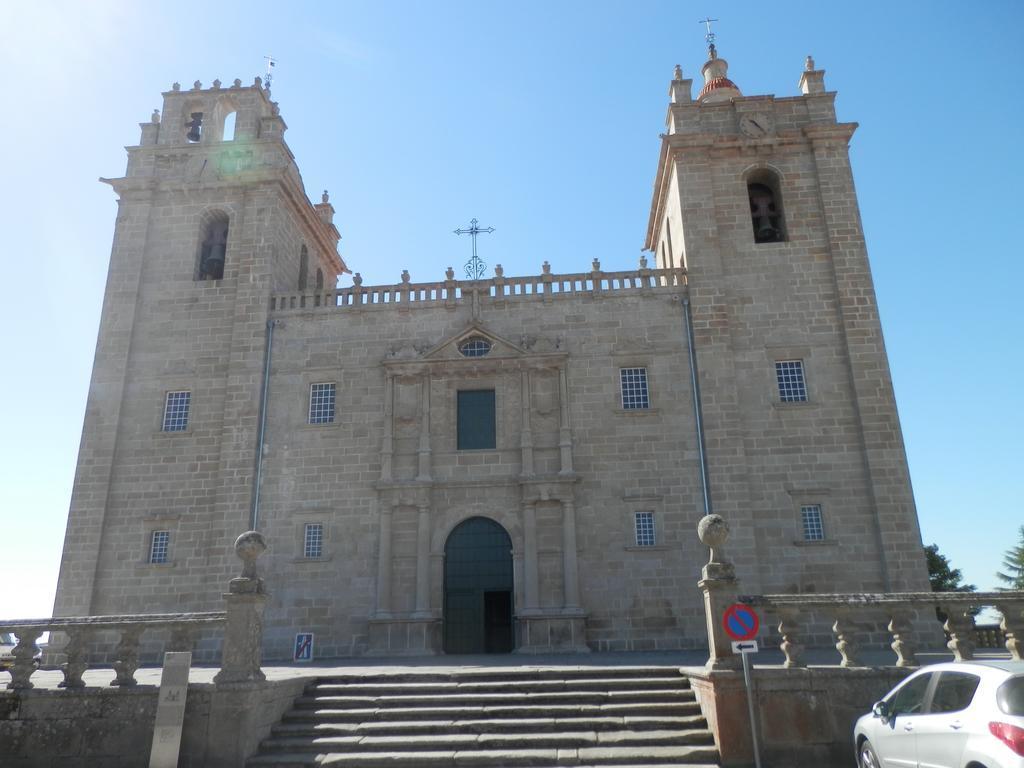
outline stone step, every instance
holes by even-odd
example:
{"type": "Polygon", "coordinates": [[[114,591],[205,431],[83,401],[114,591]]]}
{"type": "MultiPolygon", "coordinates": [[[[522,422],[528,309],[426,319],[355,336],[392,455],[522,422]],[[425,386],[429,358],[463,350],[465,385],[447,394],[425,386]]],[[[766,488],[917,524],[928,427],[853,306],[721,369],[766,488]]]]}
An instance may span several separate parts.
{"type": "Polygon", "coordinates": [[[273,737],[261,743],[261,751],[329,753],[381,751],[390,752],[459,750],[530,749],[544,748],[561,749],[605,746],[614,747],[652,747],[703,744],[713,744],[713,736],[707,729],[649,731],[635,733],[627,730],[613,731],[572,731],[537,733],[453,733],[419,734],[414,740],[405,735],[364,735],[301,737],[273,737]]]}
{"type": "Polygon", "coordinates": [[[404,668],[391,671],[374,671],[363,674],[353,673],[338,675],[326,675],[318,678],[319,682],[336,684],[353,683],[368,684],[378,682],[445,682],[453,680],[486,682],[491,681],[507,682],[523,679],[535,680],[558,679],[585,679],[599,677],[606,679],[624,677],[642,678],[678,676],[679,682],[686,683],[687,679],[679,674],[678,668],[672,667],[617,666],[585,667],[563,666],[540,667],[510,667],[454,668],[448,671],[421,672],[404,668]]]}
{"type": "Polygon", "coordinates": [[[284,736],[368,735],[385,733],[415,735],[423,733],[504,733],[591,730],[596,731],[609,731],[628,729],[637,732],[655,730],[705,728],[706,722],[702,715],[697,714],[680,716],[578,717],[468,719],[464,720],[394,720],[339,722],[323,722],[315,719],[281,723],[274,726],[272,734],[284,736]]]}
{"type": "Polygon", "coordinates": [[[482,706],[507,705],[524,703],[537,704],[558,704],[570,702],[581,704],[600,704],[608,702],[662,702],[695,701],[695,693],[689,689],[666,689],[646,690],[633,688],[620,690],[597,690],[589,691],[567,690],[536,692],[452,693],[438,694],[396,693],[364,696],[323,694],[303,695],[296,699],[295,707],[370,708],[411,707],[482,706]]]}
{"type": "Polygon", "coordinates": [[[582,679],[568,679],[561,677],[542,679],[489,680],[485,681],[454,679],[439,681],[410,681],[404,682],[387,680],[374,682],[357,681],[341,683],[320,680],[306,687],[307,695],[376,695],[399,691],[422,694],[510,692],[527,692],[637,689],[652,690],[675,689],[689,689],[689,681],[680,676],[643,678],[628,676],[615,677],[598,677],[582,679]]]}
{"type": "Polygon", "coordinates": [[[432,768],[439,766],[514,768],[519,766],[550,767],[566,765],[577,766],[606,766],[699,765],[703,768],[713,768],[718,758],[717,750],[713,745],[618,747],[605,746],[558,749],[554,748],[473,750],[414,750],[400,752],[372,751],[325,753],[263,753],[247,760],[247,766],[348,766],[363,768],[390,766],[394,768],[432,768]]]}
{"type": "Polygon", "coordinates": [[[700,706],[695,700],[666,702],[609,702],[601,704],[532,704],[477,706],[445,706],[390,708],[369,707],[361,708],[302,707],[289,710],[283,717],[284,721],[317,720],[325,722],[347,722],[367,720],[475,719],[485,717],[508,718],[535,717],[556,717],[595,715],[600,716],[685,715],[700,714],[700,706]]]}

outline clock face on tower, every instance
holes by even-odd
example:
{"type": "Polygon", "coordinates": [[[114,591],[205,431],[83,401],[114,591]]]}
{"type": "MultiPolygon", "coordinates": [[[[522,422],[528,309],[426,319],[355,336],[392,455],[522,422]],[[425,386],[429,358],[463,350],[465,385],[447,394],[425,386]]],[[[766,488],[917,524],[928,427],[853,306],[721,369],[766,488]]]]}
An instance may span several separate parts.
{"type": "Polygon", "coordinates": [[[761,138],[771,134],[774,129],[774,122],[771,116],[767,114],[759,112],[755,112],[742,116],[739,121],[739,127],[742,133],[752,138],[761,138]]]}

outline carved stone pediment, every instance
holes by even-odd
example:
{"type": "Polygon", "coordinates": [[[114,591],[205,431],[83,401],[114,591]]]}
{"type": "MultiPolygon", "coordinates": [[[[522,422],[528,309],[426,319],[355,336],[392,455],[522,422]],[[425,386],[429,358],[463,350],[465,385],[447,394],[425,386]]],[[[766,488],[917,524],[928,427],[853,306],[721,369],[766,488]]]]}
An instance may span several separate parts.
{"type": "Polygon", "coordinates": [[[396,375],[417,376],[435,369],[484,370],[507,369],[547,368],[561,364],[566,356],[561,338],[551,338],[523,335],[518,342],[501,336],[476,321],[457,332],[450,335],[432,346],[418,345],[405,341],[391,348],[382,362],[396,375]]]}
{"type": "Polygon", "coordinates": [[[500,336],[478,323],[471,323],[467,328],[443,340],[425,353],[424,358],[428,360],[454,360],[519,357],[529,353],[527,349],[522,346],[500,336]],[[491,346],[485,354],[468,355],[460,351],[464,344],[479,340],[491,346]]]}

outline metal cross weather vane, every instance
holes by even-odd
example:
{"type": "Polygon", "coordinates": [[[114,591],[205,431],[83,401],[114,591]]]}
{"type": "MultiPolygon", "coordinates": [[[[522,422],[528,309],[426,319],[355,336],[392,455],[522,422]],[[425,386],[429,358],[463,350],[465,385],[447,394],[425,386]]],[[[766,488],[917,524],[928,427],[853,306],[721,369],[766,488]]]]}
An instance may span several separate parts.
{"type": "Polygon", "coordinates": [[[470,228],[453,230],[456,235],[466,234],[470,234],[472,238],[472,258],[465,264],[465,268],[467,279],[472,280],[478,280],[483,278],[486,265],[479,257],[477,253],[477,235],[483,233],[491,233],[495,231],[493,227],[481,228],[478,225],[478,219],[472,218],[470,224],[470,228]]]}
{"type": "Polygon", "coordinates": [[[708,16],[703,19],[698,21],[698,23],[705,24],[707,31],[705,37],[707,44],[712,48],[714,48],[715,40],[715,34],[711,28],[711,23],[720,21],[717,19],[712,19],[708,16]]]}
{"type": "Polygon", "coordinates": [[[269,90],[271,86],[274,72],[277,61],[272,55],[268,55],[263,58],[267,61],[265,84],[265,87],[269,90]]]}

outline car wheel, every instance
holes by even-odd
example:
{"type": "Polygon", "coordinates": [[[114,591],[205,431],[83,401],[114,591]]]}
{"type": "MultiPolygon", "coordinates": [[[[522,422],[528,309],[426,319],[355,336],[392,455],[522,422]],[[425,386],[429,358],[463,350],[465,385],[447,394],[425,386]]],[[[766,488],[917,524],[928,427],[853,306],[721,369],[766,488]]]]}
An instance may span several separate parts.
{"type": "Polygon", "coordinates": [[[881,764],[878,759],[869,741],[865,739],[861,744],[858,753],[858,768],[881,768],[881,764]]]}

